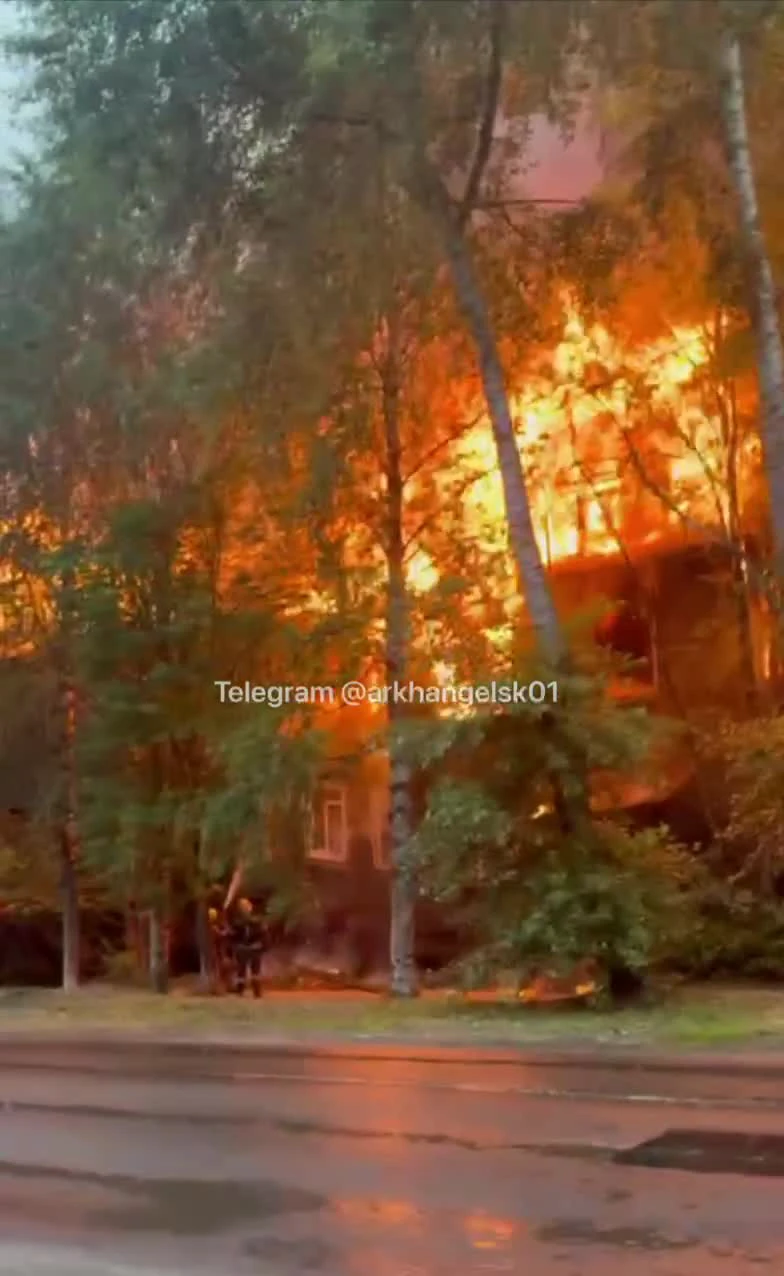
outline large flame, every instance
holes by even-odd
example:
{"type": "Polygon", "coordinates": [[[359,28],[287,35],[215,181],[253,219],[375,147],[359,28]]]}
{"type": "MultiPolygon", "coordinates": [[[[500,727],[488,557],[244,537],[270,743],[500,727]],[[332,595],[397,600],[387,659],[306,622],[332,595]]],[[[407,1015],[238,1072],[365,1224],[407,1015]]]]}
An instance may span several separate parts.
{"type": "MultiPolygon", "coordinates": [[[[753,463],[754,444],[748,439],[730,444],[717,397],[721,391],[715,381],[706,393],[711,356],[708,334],[696,327],[672,328],[666,337],[629,351],[601,325],[587,326],[575,308],[569,306],[562,339],[542,369],[511,397],[537,541],[544,561],[550,564],[573,557],[626,552],[655,542],[689,526],[715,527],[727,518],[728,467],[736,463],[741,487],[753,463]]],[[[486,417],[467,433],[454,450],[454,467],[475,477],[463,487],[463,513],[475,543],[490,555],[507,549],[505,503],[492,428],[486,417]]],[[[420,591],[431,587],[436,577],[433,563],[422,556],[412,561],[411,584],[420,591]]]]}

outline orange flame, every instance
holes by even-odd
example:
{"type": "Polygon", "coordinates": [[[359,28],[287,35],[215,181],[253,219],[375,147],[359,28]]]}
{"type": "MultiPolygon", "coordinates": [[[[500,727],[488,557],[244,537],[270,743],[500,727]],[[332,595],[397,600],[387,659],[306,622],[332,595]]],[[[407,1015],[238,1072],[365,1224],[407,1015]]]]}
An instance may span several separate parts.
{"type": "MultiPolygon", "coordinates": [[[[707,402],[706,384],[711,356],[707,335],[698,327],[678,328],[656,341],[629,351],[601,325],[586,326],[575,307],[568,307],[562,339],[542,371],[511,397],[536,533],[543,559],[549,564],[580,555],[611,554],[654,543],[693,523],[713,528],[727,519],[727,476],[732,462],[720,410],[707,402]]],[[[470,477],[462,496],[463,516],[477,546],[489,555],[507,551],[507,530],[503,490],[492,429],[486,417],[463,438],[453,452],[453,470],[470,477]]],[[[437,581],[437,568],[420,554],[410,564],[410,583],[424,593],[437,581]]],[[[755,447],[751,440],[743,440],[736,457],[741,489],[754,465],[755,447]]]]}

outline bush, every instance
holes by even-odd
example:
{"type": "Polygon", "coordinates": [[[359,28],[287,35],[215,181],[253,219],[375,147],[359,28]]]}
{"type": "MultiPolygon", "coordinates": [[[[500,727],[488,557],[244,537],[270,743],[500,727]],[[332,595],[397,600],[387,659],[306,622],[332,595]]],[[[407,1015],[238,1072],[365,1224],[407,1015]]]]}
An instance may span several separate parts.
{"type": "Polygon", "coordinates": [[[563,976],[589,963],[606,986],[617,987],[620,975],[641,983],[647,971],[669,959],[678,935],[689,926],[694,870],[692,859],[664,827],[633,832],[618,820],[599,818],[587,795],[621,787],[624,772],[639,777],[655,735],[654,726],[639,709],[614,706],[599,677],[572,679],[562,707],[548,718],[533,710],[450,726],[449,744],[439,759],[441,777],[431,786],[427,810],[412,845],[424,891],[458,909],[478,941],[472,961],[474,979],[501,970],[518,972],[522,982],[536,972],[563,976]],[[564,819],[564,796],[571,807],[564,819]]]}
{"type": "Polygon", "coordinates": [[[471,982],[478,982],[501,970],[516,972],[522,984],[539,972],[562,978],[577,969],[593,969],[604,988],[641,984],[652,968],[670,963],[680,935],[689,931],[693,899],[690,893],[691,861],[664,828],[632,832],[609,823],[593,825],[591,844],[577,847],[564,841],[543,850],[532,863],[529,848],[511,848],[510,860],[495,873],[478,863],[479,877],[460,903],[478,938],[466,972],[471,982]]]}
{"type": "Polygon", "coordinates": [[[676,937],[683,929],[691,902],[685,886],[688,879],[687,866],[665,828],[633,833],[609,823],[595,827],[592,844],[571,855],[565,845],[551,850],[527,877],[513,918],[509,916],[503,931],[495,936],[494,946],[501,957],[528,972],[543,968],[562,975],[587,961],[608,983],[625,971],[641,976],[667,959],[676,937]]]}
{"type": "Polygon", "coordinates": [[[681,973],[698,978],[720,977],[780,978],[784,973],[784,836],[784,717],[762,715],[742,720],[716,719],[706,726],[700,742],[704,777],[715,827],[715,839],[704,853],[695,890],[693,924],[682,934],[673,951],[671,964],[681,973]]]}
{"type": "Polygon", "coordinates": [[[680,973],[694,978],[737,977],[776,979],[784,977],[784,903],[778,900],[763,900],[751,891],[741,890],[728,883],[707,879],[695,897],[692,926],[684,930],[671,955],[671,966],[680,973]]]}
{"type": "MultiPolygon", "coordinates": [[[[721,867],[725,874],[762,899],[771,899],[784,874],[784,717],[761,716],[739,722],[728,720],[719,723],[703,744],[705,754],[721,772],[726,799],[726,814],[716,850],[721,852],[721,867]]],[[[738,904],[742,914],[746,904],[738,904]]]]}
{"type": "Polygon", "coordinates": [[[140,965],[138,953],[131,949],[126,948],[121,950],[107,953],[104,960],[104,975],[108,982],[122,987],[133,988],[147,987],[149,982],[149,973],[140,965]]]}

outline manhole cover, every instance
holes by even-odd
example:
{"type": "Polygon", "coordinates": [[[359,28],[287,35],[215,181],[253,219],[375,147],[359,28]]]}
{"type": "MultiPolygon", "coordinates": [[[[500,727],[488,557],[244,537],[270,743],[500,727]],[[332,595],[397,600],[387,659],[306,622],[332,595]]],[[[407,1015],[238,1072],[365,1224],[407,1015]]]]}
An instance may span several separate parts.
{"type": "Polygon", "coordinates": [[[677,1169],[701,1173],[715,1173],[757,1176],[784,1177],[784,1136],[722,1131],[677,1129],[664,1132],[661,1136],[615,1155],[614,1161],[619,1164],[668,1169],[677,1169]]]}

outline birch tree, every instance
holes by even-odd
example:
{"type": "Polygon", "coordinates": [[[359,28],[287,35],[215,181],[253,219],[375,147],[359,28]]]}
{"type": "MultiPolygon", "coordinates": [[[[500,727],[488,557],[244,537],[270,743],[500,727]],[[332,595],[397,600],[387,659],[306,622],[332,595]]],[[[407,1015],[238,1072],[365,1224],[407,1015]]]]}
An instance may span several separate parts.
{"type": "Polygon", "coordinates": [[[755,323],[761,404],[760,426],[765,468],[769,488],[775,571],[778,581],[784,580],[784,355],[775,281],[761,218],[749,131],[741,37],[731,24],[731,15],[727,15],[716,38],[721,105],[729,166],[737,198],[741,235],[750,270],[752,293],[752,312],[755,323]]]}

